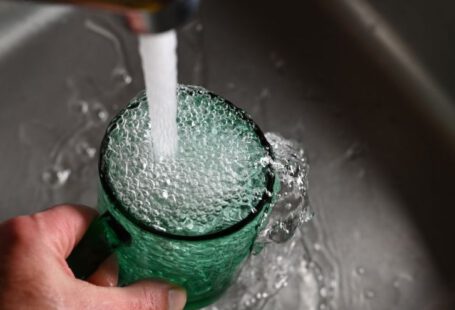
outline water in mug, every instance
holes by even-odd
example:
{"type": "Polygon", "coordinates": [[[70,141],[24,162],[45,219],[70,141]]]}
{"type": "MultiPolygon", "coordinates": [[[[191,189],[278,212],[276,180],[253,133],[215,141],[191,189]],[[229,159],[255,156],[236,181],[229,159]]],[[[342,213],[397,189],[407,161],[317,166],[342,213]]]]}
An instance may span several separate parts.
{"type": "Polygon", "coordinates": [[[267,152],[264,148],[252,122],[243,118],[245,114],[202,88],[196,87],[179,86],[177,90],[178,96],[177,122],[178,134],[178,147],[174,156],[164,157],[157,157],[154,151],[155,144],[151,143],[151,123],[149,119],[146,98],[142,92],[131,104],[138,106],[133,109],[127,109],[116,123],[117,125],[110,135],[105,155],[109,181],[122,205],[139,220],[156,229],[179,235],[201,235],[220,231],[240,221],[253,212],[266,191],[267,152]]]}

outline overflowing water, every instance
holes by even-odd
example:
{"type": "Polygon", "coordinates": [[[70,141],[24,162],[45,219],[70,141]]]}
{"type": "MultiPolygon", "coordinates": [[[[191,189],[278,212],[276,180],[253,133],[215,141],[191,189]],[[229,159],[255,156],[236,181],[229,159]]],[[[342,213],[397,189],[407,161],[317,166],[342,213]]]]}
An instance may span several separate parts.
{"type": "MultiPolygon", "coordinates": [[[[304,245],[301,241],[301,234],[298,228],[309,221],[314,216],[309,204],[308,191],[308,165],[306,155],[301,145],[294,141],[288,140],[275,133],[266,133],[266,137],[274,152],[275,159],[268,158],[281,184],[280,192],[276,194],[276,202],[268,217],[269,221],[256,241],[255,250],[244,266],[236,282],[229,290],[224,297],[215,304],[207,308],[211,310],[262,309],[282,291],[291,284],[299,283],[299,286],[293,286],[292,294],[300,296],[302,288],[306,285],[312,287],[304,290],[307,297],[300,304],[314,305],[307,309],[315,309],[319,302],[319,296],[317,280],[312,274],[314,266],[303,259],[305,255],[304,245]]],[[[274,304],[270,309],[277,309],[278,305],[274,304]]],[[[281,309],[290,309],[286,307],[281,309]]],[[[295,304],[295,300],[291,301],[295,304]]]]}
{"type": "Polygon", "coordinates": [[[154,155],[159,158],[173,156],[177,148],[177,126],[176,122],[177,102],[175,91],[177,84],[177,61],[176,48],[177,42],[175,30],[171,30],[161,34],[144,34],[139,36],[139,49],[142,60],[142,64],[146,89],[146,93],[149,104],[150,129],[151,133],[151,141],[153,145],[154,155]]]}

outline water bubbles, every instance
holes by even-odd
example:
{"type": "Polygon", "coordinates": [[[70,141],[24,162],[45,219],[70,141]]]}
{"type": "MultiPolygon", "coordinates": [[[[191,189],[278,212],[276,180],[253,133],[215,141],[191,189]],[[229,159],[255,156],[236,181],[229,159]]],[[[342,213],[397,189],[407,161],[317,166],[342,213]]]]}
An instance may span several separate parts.
{"type": "MultiPolygon", "coordinates": [[[[141,192],[144,198],[142,208],[138,209],[133,199],[120,199],[135,217],[148,218],[147,223],[153,226],[167,227],[167,231],[182,234],[201,234],[221,230],[238,222],[254,211],[266,190],[266,168],[258,162],[267,155],[259,138],[254,132],[253,124],[239,117],[243,115],[224,102],[222,98],[211,95],[205,89],[197,87],[178,86],[178,108],[177,113],[179,142],[177,153],[172,157],[162,156],[157,158],[147,134],[149,122],[147,104],[143,93],[133,100],[130,106],[117,120],[109,139],[108,148],[118,151],[109,153],[109,163],[115,163],[115,172],[110,173],[112,184],[117,192],[141,192]],[[160,207],[158,216],[148,216],[156,207],[160,207]],[[148,186],[135,186],[134,182],[148,186]]],[[[273,196],[270,191],[265,195],[273,196]]]]}

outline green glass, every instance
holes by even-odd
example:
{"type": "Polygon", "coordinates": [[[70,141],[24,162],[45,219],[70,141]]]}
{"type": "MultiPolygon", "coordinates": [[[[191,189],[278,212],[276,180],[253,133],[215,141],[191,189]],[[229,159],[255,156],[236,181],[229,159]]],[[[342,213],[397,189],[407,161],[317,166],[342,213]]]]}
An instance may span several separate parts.
{"type": "MultiPolygon", "coordinates": [[[[230,226],[205,234],[179,234],[158,230],[142,221],[128,210],[119,200],[109,180],[108,157],[106,151],[108,140],[115,133],[116,123],[120,120],[127,110],[139,108],[138,100],[133,100],[127,108],[111,121],[101,147],[99,167],[100,181],[98,207],[102,214],[92,224],[86,234],[67,260],[77,277],[83,279],[89,276],[106,257],[115,252],[119,265],[119,285],[123,286],[142,279],[161,279],[187,289],[188,300],[185,309],[199,309],[217,300],[234,280],[245,260],[251,252],[258,233],[265,224],[274,196],[279,190],[279,183],[275,178],[270,166],[264,167],[264,175],[263,194],[256,205],[251,207],[247,216],[230,226]]],[[[258,137],[266,155],[273,157],[272,150],[260,129],[245,113],[227,101],[209,92],[210,99],[217,103],[230,105],[236,112],[236,122],[247,122],[253,133],[258,137]]],[[[193,88],[196,97],[199,88],[193,88]]]]}

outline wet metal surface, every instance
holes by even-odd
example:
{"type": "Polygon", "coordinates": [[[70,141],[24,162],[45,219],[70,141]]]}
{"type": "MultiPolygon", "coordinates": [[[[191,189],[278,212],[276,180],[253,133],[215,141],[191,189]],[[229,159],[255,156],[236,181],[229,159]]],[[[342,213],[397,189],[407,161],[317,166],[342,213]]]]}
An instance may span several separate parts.
{"type": "MultiPolygon", "coordinates": [[[[272,1],[204,1],[197,21],[180,30],[180,82],[201,85],[227,98],[248,111],[264,131],[273,131],[302,142],[308,151],[310,163],[310,193],[319,233],[310,251],[315,252],[323,246],[339,279],[331,306],[339,310],[390,309],[452,309],[448,301],[453,294],[455,275],[455,254],[451,239],[455,235],[453,185],[455,158],[450,142],[415,106],[412,94],[393,79],[341,24],[320,6],[311,2],[302,2],[292,10],[273,6],[272,1]]],[[[0,141],[0,220],[16,215],[37,211],[53,203],[65,201],[94,204],[96,197],[96,171],[97,151],[107,120],[143,87],[135,38],[121,28],[114,18],[95,12],[70,10],[56,11],[49,15],[61,14],[27,36],[10,35],[18,26],[10,26],[36,13],[42,7],[0,5],[0,16],[8,15],[11,23],[0,17],[0,141]],[[109,29],[118,40],[103,36],[97,29],[109,29]]],[[[285,290],[280,306],[284,309],[305,309],[304,304],[285,290]]],[[[320,297],[328,294],[327,288],[319,292],[320,297]]]]}

